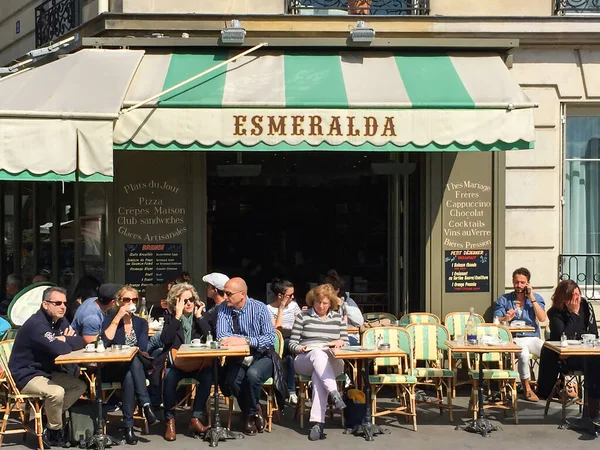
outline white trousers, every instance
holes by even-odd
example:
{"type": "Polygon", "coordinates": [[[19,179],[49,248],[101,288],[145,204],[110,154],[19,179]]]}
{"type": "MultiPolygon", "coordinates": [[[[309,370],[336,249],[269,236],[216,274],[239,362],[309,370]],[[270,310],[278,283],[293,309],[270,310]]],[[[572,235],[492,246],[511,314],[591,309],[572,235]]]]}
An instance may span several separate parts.
{"type": "Polygon", "coordinates": [[[532,353],[533,354],[539,357],[541,353],[544,341],[537,337],[515,337],[513,340],[515,344],[521,347],[522,351],[517,355],[518,363],[518,370],[521,380],[530,379],[530,368],[529,364],[532,353]]]}

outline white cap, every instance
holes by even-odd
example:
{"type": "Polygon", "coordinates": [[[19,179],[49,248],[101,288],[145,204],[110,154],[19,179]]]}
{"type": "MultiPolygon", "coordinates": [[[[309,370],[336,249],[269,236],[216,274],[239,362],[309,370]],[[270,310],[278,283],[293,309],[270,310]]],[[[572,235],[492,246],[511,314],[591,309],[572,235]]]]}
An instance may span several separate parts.
{"type": "Polygon", "coordinates": [[[221,273],[215,273],[206,274],[202,279],[203,282],[208,283],[212,285],[217,289],[223,291],[225,284],[229,281],[229,277],[221,273]]]}

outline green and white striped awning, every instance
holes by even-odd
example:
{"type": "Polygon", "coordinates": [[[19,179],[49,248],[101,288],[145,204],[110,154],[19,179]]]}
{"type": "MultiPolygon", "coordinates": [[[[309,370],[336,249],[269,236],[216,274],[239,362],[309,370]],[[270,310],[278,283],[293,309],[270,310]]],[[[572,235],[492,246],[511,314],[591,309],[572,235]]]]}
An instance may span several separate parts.
{"type": "MultiPolygon", "coordinates": [[[[534,139],[533,104],[523,92],[498,54],[393,52],[355,50],[336,53],[316,51],[268,51],[260,50],[236,60],[137,109],[120,114],[113,136],[116,149],[177,150],[329,150],[419,151],[500,150],[532,148],[534,139]]],[[[238,51],[219,50],[197,53],[145,54],[125,97],[124,106],[130,106],[153,96],[235,55],[238,51]]]]}

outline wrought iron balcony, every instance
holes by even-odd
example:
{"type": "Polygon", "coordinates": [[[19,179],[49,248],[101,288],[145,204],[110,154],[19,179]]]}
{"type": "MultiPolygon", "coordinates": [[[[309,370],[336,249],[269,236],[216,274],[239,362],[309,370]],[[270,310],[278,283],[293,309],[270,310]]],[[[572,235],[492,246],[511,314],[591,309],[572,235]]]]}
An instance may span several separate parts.
{"type": "Polygon", "coordinates": [[[556,0],[555,7],[555,15],[575,14],[580,13],[588,14],[592,14],[596,13],[600,14],[600,0],[556,0]]]}
{"type": "Polygon", "coordinates": [[[428,15],[430,11],[430,0],[287,0],[287,14],[314,15],[428,15]]]}
{"type": "Polygon", "coordinates": [[[42,46],[64,35],[81,24],[82,10],[82,0],[47,0],[35,8],[35,23],[36,45],[38,47],[42,46]]]}
{"type": "Polygon", "coordinates": [[[559,281],[570,279],[576,281],[580,288],[583,298],[600,300],[600,254],[563,254],[559,256],[559,281]]]}

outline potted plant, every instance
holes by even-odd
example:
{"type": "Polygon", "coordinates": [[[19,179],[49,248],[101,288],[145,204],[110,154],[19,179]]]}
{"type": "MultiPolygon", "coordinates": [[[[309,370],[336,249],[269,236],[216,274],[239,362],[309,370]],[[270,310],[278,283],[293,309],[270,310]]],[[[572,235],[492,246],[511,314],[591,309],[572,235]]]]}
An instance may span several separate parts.
{"type": "Polygon", "coordinates": [[[348,0],[348,10],[349,14],[354,15],[370,15],[370,11],[372,0],[348,0]]]}

